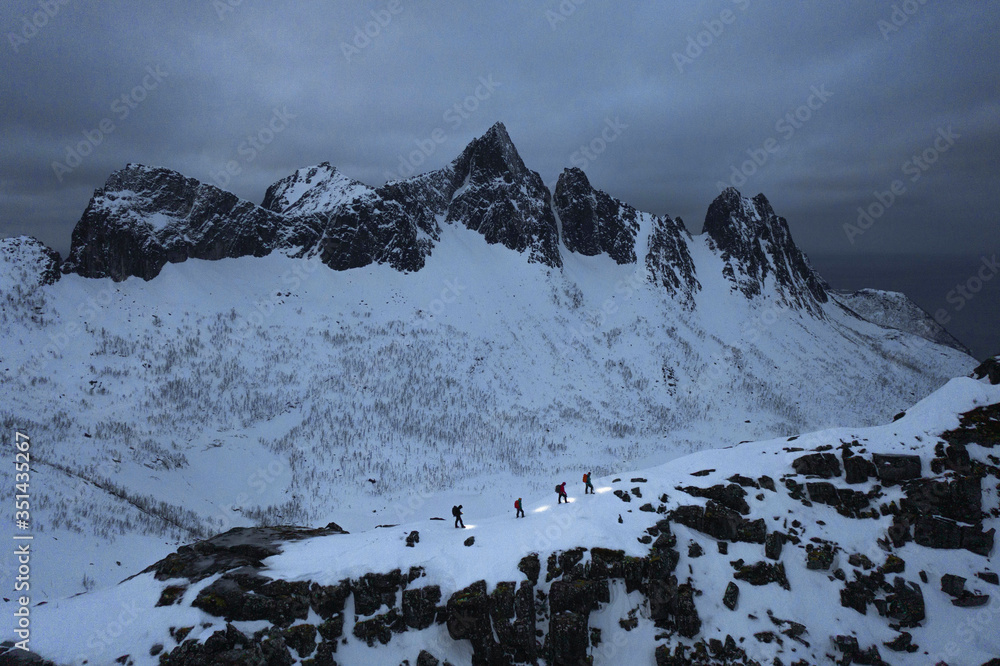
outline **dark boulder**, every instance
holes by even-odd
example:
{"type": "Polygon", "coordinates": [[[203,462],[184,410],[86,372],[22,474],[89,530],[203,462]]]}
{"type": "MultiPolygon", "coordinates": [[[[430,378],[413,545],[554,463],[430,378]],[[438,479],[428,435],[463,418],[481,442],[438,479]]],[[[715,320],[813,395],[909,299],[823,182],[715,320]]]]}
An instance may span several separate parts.
{"type": "Polygon", "coordinates": [[[416,666],[439,666],[441,662],[426,650],[421,650],[416,661],[416,666]]]}
{"type": "Polygon", "coordinates": [[[727,485],[718,484],[707,488],[701,488],[692,486],[677,488],[690,495],[714,500],[720,504],[743,515],[747,515],[750,511],[749,506],[745,500],[746,492],[741,486],[735,483],[731,483],[727,485]]]}
{"type": "Polygon", "coordinates": [[[728,584],[723,597],[723,603],[729,610],[734,611],[738,601],[740,589],[734,582],[730,581],[728,584]]]}
{"type": "Polygon", "coordinates": [[[537,584],[540,571],[540,563],[538,553],[532,553],[522,557],[517,567],[528,579],[532,585],[537,584]]]}
{"type": "Polygon", "coordinates": [[[740,565],[734,575],[735,579],[745,581],[755,586],[762,586],[771,583],[777,583],[787,590],[791,589],[787,579],[783,563],[772,564],[763,561],[759,561],[751,565],[740,565]]]}
{"type": "Polygon", "coordinates": [[[856,484],[866,482],[868,478],[877,476],[877,472],[874,464],[870,461],[857,455],[843,458],[843,463],[846,475],[845,481],[849,484],[856,484]]]}
{"type": "Polygon", "coordinates": [[[916,627],[925,617],[925,607],[921,589],[918,584],[907,581],[900,577],[896,577],[893,584],[892,591],[886,598],[886,615],[891,618],[896,619],[902,627],[916,627]]]}
{"type": "Polygon", "coordinates": [[[200,591],[192,603],[193,606],[213,615],[224,618],[228,621],[244,621],[265,620],[278,627],[287,627],[295,620],[304,620],[308,617],[310,596],[308,582],[290,583],[283,581],[274,581],[253,589],[246,589],[231,576],[224,576],[200,591]]]}
{"type": "Polygon", "coordinates": [[[822,478],[832,478],[841,476],[840,464],[837,456],[831,453],[815,453],[802,456],[793,461],[792,466],[798,474],[814,476],[818,476],[822,478]]]}
{"type": "Polygon", "coordinates": [[[786,535],[780,532],[772,532],[767,535],[764,542],[765,548],[765,557],[774,560],[779,560],[782,552],[783,545],[786,539],[786,535]]]}
{"type": "Polygon", "coordinates": [[[314,582],[310,586],[310,606],[320,617],[326,619],[343,611],[351,590],[350,581],[345,580],[336,585],[324,586],[314,582]]]}
{"type": "Polygon", "coordinates": [[[549,594],[549,604],[550,612],[557,613],[566,610],[572,611],[579,615],[586,617],[591,610],[595,610],[599,607],[599,603],[607,603],[610,599],[608,581],[575,580],[571,581],[559,580],[552,583],[549,594]]]}
{"type": "Polygon", "coordinates": [[[437,607],[441,599],[440,587],[435,585],[426,587],[405,589],[402,594],[402,610],[404,622],[408,627],[419,630],[429,627],[434,621],[437,607]]]}
{"type": "Polygon", "coordinates": [[[834,558],[833,548],[826,544],[819,547],[814,547],[810,544],[806,546],[806,568],[812,570],[828,570],[832,565],[834,558]]]}
{"type": "Polygon", "coordinates": [[[365,574],[351,584],[355,599],[355,611],[358,615],[365,616],[371,615],[378,611],[383,605],[390,608],[395,605],[397,592],[404,581],[400,570],[396,569],[388,573],[369,573],[365,574]]]}
{"type": "Polygon", "coordinates": [[[873,454],[873,460],[878,478],[885,485],[894,485],[912,479],[921,478],[921,460],[919,456],[911,455],[883,454],[873,454]]]}
{"type": "Polygon", "coordinates": [[[973,370],[973,376],[977,379],[987,378],[990,384],[995,385],[1000,384],[1000,356],[989,357],[973,370]]]}
{"type": "Polygon", "coordinates": [[[407,630],[402,615],[397,608],[391,608],[388,612],[378,615],[366,620],[356,622],[353,631],[354,636],[366,642],[370,648],[374,645],[376,641],[384,645],[390,642],[392,633],[400,633],[407,630]]]}
{"type": "Polygon", "coordinates": [[[951,574],[944,574],[941,578],[941,590],[947,594],[954,597],[960,597],[966,594],[965,586],[966,578],[951,574]]]}
{"type": "Polygon", "coordinates": [[[982,492],[980,479],[975,477],[960,477],[947,481],[939,481],[927,479],[920,479],[905,483],[903,487],[906,495],[900,504],[903,510],[919,515],[936,515],[962,522],[980,523],[982,506],[981,496],[982,492]]]}
{"type": "Polygon", "coordinates": [[[588,625],[586,617],[577,614],[571,611],[565,611],[552,615],[549,625],[549,631],[546,637],[545,650],[551,666],[576,666],[587,663],[587,653],[589,644],[588,625]]]}

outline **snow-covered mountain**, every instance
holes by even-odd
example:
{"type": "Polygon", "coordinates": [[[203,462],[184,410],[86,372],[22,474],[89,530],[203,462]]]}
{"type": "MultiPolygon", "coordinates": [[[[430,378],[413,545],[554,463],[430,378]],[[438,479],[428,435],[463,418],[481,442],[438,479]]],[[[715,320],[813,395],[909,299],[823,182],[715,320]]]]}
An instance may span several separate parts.
{"type": "Polygon", "coordinates": [[[969,349],[954,337],[928,313],[913,302],[909,297],[902,293],[871,289],[864,289],[852,292],[833,292],[833,297],[863,318],[884,327],[897,328],[924,338],[930,341],[945,345],[966,353],[970,353],[969,349]]]}
{"type": "Polygon", "coordinates": [[[441,170],[371,189],[326,165],[300,170],[270,187],[262,207],[165,169],[128,166],[95,193],[76,229],[62,278],[54,282],[53,258],[37,241],[0,240],[1,419],[9,432],[19,428],[34,440],[35,527],[47,545],[37,551],[36,600],[107,586],[188,542],[242,525],[336,523],[353,532],[400,521],[413,506],[463,504],[475,512],[543,492],[557,480],[660,464],[692,452],[831,426],[866,426],[886,420],[976,364],[968,355],[897,328],[885,328],[834,302],[763,195],[750,200],[729,189],[711,204],[704,234],[692,236],[679,219],[639,212],[592,187],[582,172],[567,170],[551,197],[538,175],[525,167],[502,125],[497,125],[441,170]]]}
{"type": "Polygon", "coordinates": [[[32,649],[60,664],[113,663],[177,665],[224,664],[547,664],[765,665],[862,664],[994,666],[1000,653],[1000,635],[995,631],[1000,589],[993,553],[1000,514],[1000,384],[958,378],[889,423],[867,428],[839,428],[696,453],[657,467],[634,471],[624,468],[595,480],[594,495],[572,478],[570,504],[555,504],[554,492],[525,494],[523,520],[506,507],[465,509],[466,530],[454,529],[445,504],[415,506],[400,523],[348,533],[332,522],[323,528],[240,528],[181,549],[118,585],[34,608],[32,649]]]}

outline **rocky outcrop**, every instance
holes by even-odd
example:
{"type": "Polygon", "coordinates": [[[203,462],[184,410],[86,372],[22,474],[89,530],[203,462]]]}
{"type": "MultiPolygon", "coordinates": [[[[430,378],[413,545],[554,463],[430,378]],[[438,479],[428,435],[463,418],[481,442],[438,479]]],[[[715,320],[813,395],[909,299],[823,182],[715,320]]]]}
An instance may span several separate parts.
{"type": "Polygon", "coordinates": [[[53,284],[61,277],[61,259],[58,253],[33,237],[27,236],[0,238],[0,272],[5,278],[0,288],[0,294],[13,298],[19,298],[41,286],[53,284]]]}
{"type": "Polygon", "coordinates": [[[603,192],[593,188],[583,171],[575,167],[563,171],[558,180],[552,199],[553,207],[561,220],[563,242],[569,251],[589,256],[607,254],[619,264],[631,264],[636,262],[635,241],[639,229],[638,214],[636,210],[603,192]]]}
{"type": "Polygon", "coordinates": [[[662,287],[689,309],[694,308],[694,295],[700,290],[701,286],[696,276],[694,264],[690,254],[689,243],[692,239],[680,217],[672,219],[668,216],[654,217],[645,263],[651,282],[662,287]]]}
{"type": "Polygon", "coordinates": [[[73,272],[88,277],[109,277],[118,281],[134,275],[147,280],[154,278],[167,262],[176,263],[191,258],[214,260],[228,257],[265,256],[280,246],[287,222],[283,217],[241,199],[230,193],[167,169],[130,164],[110,176],[104,187],[96,191],[73,233],[70,253],[63,267],[63,272],[73,272]]]}
{"type": "Polygon", "coordinates": [[[708,236],[712,248],[719,253],[724,263],[723,273],[733,286],[749,298],[760,296],[769,285],[787,305],[818,312],[817,304],[828,302],[828,297],[823,282],[812,269],[804,255],[793,242],[785,219],[777,216],[762,193],[751,199],[744,197],[734,188],[728,188],[720,194],[710,206],[705,219],[704,231],[708,236]]]}
{"type": "Polygon", "coordinates": [[[511,249],[528,254],[528,261],[559,268],[563,264],[558,249],[558,232],[554,216],[549,205],[550,193],[539,175],[525,166],[502,123],[496,123],[486,134],[470,143],[450,168],[462,182],[452,195],[448,208],[447,221],[460,223],[468,228],[481,233],[489,244],[501,244],[511,249]]]}
{"type": "Polygon", "coordinates": [[[991,385],[995,385],[1000,384],[1000,357],[994,356],[983,361],[973,372],[973,376],[977,379],[987,379],[991,385]]]}

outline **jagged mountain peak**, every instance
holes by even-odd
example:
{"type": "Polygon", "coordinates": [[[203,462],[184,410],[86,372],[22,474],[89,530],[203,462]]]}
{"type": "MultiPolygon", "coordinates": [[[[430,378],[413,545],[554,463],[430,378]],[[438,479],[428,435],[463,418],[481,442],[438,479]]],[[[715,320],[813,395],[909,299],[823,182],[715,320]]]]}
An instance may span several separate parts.
{"type": "Polygon", "coordinates": [[[620,264],[636,263],[635,240],[640,226],[638,220],[639,214],[635,209],[602,191],[594,189],[582,169],[574,167],[563,171],[558,180],[551,202],[562,222],[562,240],[569,251],[591,256],[606,253],[620,264]]]}
{"type": "Polygon", "coordinates": [[[329,213],[361,196],[373,192],[372,188],[348,176],[325,160],[318,165],[299,169],[269,187],[261,204],[263,208],[279,213],[298,216],[305,215],[329,213]]]}
{"type": "Polygon", "coordinates": [[[533,185],[545,189],[540,176],[526,167],[507,131],[502,122],[497,122],[481,136],[472,140],[453,163],[453,167],[457,173],[467,175],[474,182],[482,182],[495,178],[504,178],[506,174],[515,179],[529,181],[533,185]]]}
{"type": "Polygon", "coordinates": [[[771,280],[780,298],[790,305],[816,311],[816,305],[828,300],[823,280],[811,269],[804,255],[794,242],[785,219],[776,215],[770,203],[762,193],[750,199],[731,186],[718,195],[707,211],[703,230],[709,240],[710,246],[720,254],[725,264],[722,272],[748,299],[761,295],[767,283],[771,280]]]}

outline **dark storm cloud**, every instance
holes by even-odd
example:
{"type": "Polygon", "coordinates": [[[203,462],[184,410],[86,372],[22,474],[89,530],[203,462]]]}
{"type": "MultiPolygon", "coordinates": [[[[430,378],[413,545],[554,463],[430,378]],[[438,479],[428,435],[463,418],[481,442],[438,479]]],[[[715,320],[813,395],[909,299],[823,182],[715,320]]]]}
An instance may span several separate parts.
{"type": "Polygon", "coordinates": [[[932,1],[817,3],[751,0],[631,4],[576,0],[494,3],[421,3],[405,0],[354,3],[211,0],[164,3],[61,0],[7,0],[3,15],[0,211],[4,234],[31,233],[66,253],[71,229],[95,188],[127,162],[166,166],[259,202],[268,184],[300,167],[328,160],[353,177],[375,185],[394,175],[440,167],[498,119],[505,122],[524,159],[551,186],[565,166],[584,166],[595,185],[645,210],[682,216],[695,233],[720,184],[736,184],[745,194],[766,193],[805,251],[835,254],[906,252],[973,254],[996,247],[1000,100],[1000,13],[994,3],[932,1]],[[70,154],[80,142],[94,144],[78,164],[70,154]],[[879,214],[856,233],[860,208],[879,214]],[[944,151],[939,135],[955,137],[944,151]]]}

